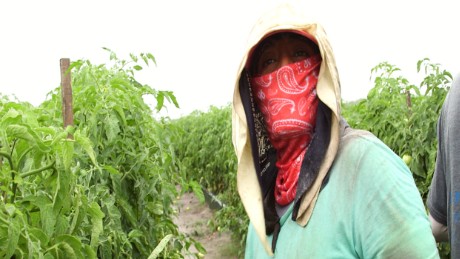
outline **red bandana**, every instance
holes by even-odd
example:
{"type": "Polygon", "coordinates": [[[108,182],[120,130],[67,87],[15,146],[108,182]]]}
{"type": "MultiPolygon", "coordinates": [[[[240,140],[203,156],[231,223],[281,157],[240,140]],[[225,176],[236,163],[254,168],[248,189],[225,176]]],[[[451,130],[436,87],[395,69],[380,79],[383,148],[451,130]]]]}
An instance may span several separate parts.
{"type": "Polygon", "coordinates": [[[251,81],[252,89],[256,102],[264,117],[269,139],[274,148],[277,150],[277,163],[278,173],[275,188],[275,198],[278,204],[282,205],[286,205],[293,201],[295,197],[298,178],[304,155],[312,138],[316,122],[316,115],[318,100],[316,93],[316,85],[321,61],[321,57],[319,54],[301,61],[284,66],[273,72],[262,76],[253,78],[251,81]]]}

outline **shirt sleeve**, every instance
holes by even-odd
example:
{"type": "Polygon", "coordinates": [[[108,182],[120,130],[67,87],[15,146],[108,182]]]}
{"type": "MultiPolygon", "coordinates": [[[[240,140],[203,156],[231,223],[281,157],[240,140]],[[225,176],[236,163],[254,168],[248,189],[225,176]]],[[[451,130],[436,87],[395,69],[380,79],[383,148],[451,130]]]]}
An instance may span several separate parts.
{"type": "Polygon", "coordinates": [[[447,227],[447,191],[445,171],[444,164],[445,156],[443,146],[444,144],[442,138],[443,133],[442,118],[442,114],[438,121],[437,132],[438,142],[437,155],[435,169],[431,183],[429,192],[427,200],[427,205],[430,215],[438,222],[447,227]]]}
{"type": "Polygon", "coordinates": [[[460,107],[459,103],[460,97],[460,73],[455,77],[451,87],[444,101],[438,122],[438,143],[435,172],[434,173],[428,197],[427,206],[431,215],[434,219],[448,228],[451,258],[460,258],[460,175],[459,171],[460,159],[459,152],[460,154],[460,107]]]}

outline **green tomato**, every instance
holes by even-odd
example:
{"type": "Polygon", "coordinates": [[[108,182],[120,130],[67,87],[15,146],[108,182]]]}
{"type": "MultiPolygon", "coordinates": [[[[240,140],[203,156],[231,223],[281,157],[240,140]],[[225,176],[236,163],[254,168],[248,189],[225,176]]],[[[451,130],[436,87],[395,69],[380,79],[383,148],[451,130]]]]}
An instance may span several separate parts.
{"type": "Polygon", "coordinates": [[[403,161],[407,164],[405,165],[409,165],[411,163],[412,159],[413,158],[409,155],[405,154],[402,159],[403,159],[403,161]]]}

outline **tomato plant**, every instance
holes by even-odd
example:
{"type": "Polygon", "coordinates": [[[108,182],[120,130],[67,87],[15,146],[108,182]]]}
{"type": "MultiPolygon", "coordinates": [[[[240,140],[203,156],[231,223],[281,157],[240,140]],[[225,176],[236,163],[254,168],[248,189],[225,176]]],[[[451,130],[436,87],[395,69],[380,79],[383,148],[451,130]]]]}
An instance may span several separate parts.
{"type": "Polygon", "coordinates": [[[174,212],[172,207],[173,199],[177,196],[176,185],[181,182],[177,173],[175,158],[164,130],[164,121],[154,119],[153,114],[165,105],[165,99],[178,106],[173,93],[166,91],[158,91],[137,81],[134,73],[155,62],[152,54],[130,55],[130,61],[119,59],[112,50],[107,49],[112,65],[95,65],[87,60],[79,60],[71,63],[73,93],[74,125],[63,130],[60,87],[51,92],[46,101],[36,108],[26,103],[16,103],[3,98],[0,113],[0,155],[1,159],[0,168],[0,253],[1,257],[80,258],[146,258],[152,254],[170,258],[183,258],[182,253],[194,244],[203,253],[202,247],[192,239],[181,234],[172,219],[174,212]],[[144,95],[153,95],[157,103],[154,111],[144,101],[144,95]],[[73,134],[73,139],[67,139],[67,133],[73,134]]]}

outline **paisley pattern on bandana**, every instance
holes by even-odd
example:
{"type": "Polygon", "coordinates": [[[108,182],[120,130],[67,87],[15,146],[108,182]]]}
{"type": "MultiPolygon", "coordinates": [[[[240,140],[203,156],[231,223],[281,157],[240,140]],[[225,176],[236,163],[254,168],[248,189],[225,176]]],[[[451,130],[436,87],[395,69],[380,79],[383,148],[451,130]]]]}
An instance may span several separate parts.
{"type": "Polygon", "coordinates": [[[253,78],[251,82],[253,94],[255,101],[263,115],[267,132],[271,143],[277,152],[277,160],[276,164],[278,171],[275,188],[275,198],[278,204],[282,205],[286,205],[295,199],[298,178],[303,158],[314,133],[318,100],[316,92],[316,86],[322,57],[318,54],[301,61],[284,66],[273,72],[268,74],[253,78]]]}

